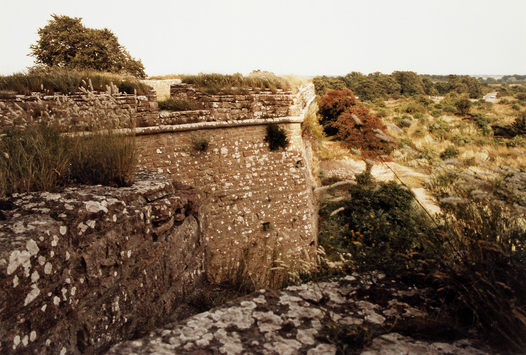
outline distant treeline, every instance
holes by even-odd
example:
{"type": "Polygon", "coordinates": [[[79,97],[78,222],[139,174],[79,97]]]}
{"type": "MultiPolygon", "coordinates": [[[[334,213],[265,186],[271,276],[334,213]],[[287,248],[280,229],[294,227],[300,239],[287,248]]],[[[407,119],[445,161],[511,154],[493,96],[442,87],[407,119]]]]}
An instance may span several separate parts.
{"type": "Polygon", "coordinates": [[[506,75],[500,78],[501,79],[496,79],[491,77],[485,78],[487,79],[482,78],[478,78],[482,83],[493,84],[504,84],[502,83],[511,84],[526,84],[526,75],[521,75],[516,74],[512,75],[506,75]]]}
{"type": "Polygon", "coordinates": [[[383,74],[378,72],[365,75],[358,72],[352,72],[344,76],[331,77],[323,76],[318,76],[313,79],[316,89],[317,94],[323,96],[328,90],[336,90],[351,89],[355,95],[359,97],[361,101],[373,101],[377,99],[385,100],[391,97],[397,99],[401,97],[406,97],[419,95],[442,96],[452,92],[466,95],[473,99],[481,98],[489,89],[488,83],[484,83],[470,76],[460,76],[454,75],[442,76],[420,75],[414,72],[406,71],[396,71],[391,74],[383,74]]]}

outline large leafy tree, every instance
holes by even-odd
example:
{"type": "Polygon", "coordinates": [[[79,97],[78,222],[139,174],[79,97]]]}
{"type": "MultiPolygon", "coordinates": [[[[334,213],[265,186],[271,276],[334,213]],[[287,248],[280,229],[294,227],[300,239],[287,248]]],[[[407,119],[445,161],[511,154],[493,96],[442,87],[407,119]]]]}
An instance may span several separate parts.
{"type": "Polygon", "coordinates": [[[62,67],[74,69],[89,69],[117,73],[126,73],[141,78],[146,78],[142,62],[132,57],[123,46],[119,44],[118,39],[114,33],[107,29],[96,29],[86,28],[81,22],[81,18],[74,18],[52,14],[52,19],[45,27],[38,29],[39,39],[36,44],[30,46],[31,51],[29,55],[35,58],[35,63],[51,67],[62,67]]]}

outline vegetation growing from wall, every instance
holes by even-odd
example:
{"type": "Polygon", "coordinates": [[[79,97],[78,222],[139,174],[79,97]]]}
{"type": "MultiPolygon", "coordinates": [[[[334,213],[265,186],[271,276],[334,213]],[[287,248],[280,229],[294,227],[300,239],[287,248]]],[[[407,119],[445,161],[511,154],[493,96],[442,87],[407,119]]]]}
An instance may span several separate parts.
{"type": "Polygon", "coordinates": [[[284,128],[275,123],[273,123],[267,126],[267,134],[264,140],[269,143],[269,149],[272,151],[278,150],[282,148],[285,149],[290,143],[284,128]]]}
{"type": "Polygon", "coordinates": [[[198,110],[202,108],[202,106],[200,103],[190,100],[182,100],[171,98],[166,98],[166,99],[158,101],[158,106],[160,110],[177,111],[181,111],[198,110]]]}
{"type": "Polygon", "coordinates": [[[39,67],[30,68],[26,73],[17,73],[6,76],[0,76],[0,95],[8,93],[12,93],[29,95],[32,92],[57,93],[67,94],[69,93],[78,92],[81,87],[85,89],[105,92],[109,88],[114,85],[118,88],[120,92],[125,92],[131,94],[145,95],[151,93],[151,88],[132,76],[127,76],[111,73],[105,73],[92,70],[85,70],[67,69],[55,67],[51,68],[39,67]]]}

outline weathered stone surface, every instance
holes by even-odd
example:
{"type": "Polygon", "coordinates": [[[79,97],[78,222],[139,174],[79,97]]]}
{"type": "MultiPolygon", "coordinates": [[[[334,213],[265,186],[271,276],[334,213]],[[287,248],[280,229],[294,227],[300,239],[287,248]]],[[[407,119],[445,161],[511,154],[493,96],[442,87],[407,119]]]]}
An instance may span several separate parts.
{"type": "Polygon", "coordinates": [[[140,135],[136,137],[139,155],[139,165],[167,174],[176,180],[200,189],[206,197],[201,208],[203,231],[208,246],[207,253],[211,278],[219,281],[227,279],[240,270],[256,285],[278,287],[284,275],[315,263],[316,234],[316,211],[313,192],[309,157],[306,153],[307,149],[301,135],[301,122],[280,125],[286,129],[291,145],[284,150],[270,151],[266,138],[266,124],[218,128],[206,130],[170,132],[153,135],[140,135]],[[192,140],[196,135],[206,138],[209,143],[207,151],[196,151],[192,140]]]}
{"type": "Polygon", "coordinates": [[[416,340],[390,331],[396,325],[412,321],[425,315],[432,307],[428,302],[426,291],[407,286],[398,281],[385,279],[382,274],[373,273],[366,275],[351,275],[337,282],[322,282],[290,287],[281,291],[262,290],[229,303],[224,306],[194,316],[181,322],[169,324],[140,339],[121,343],[112,347],[106,355],[185,354],[283,354],[332,355],[350,344],[339,343],[335,337],[328,340],[327,336],[335,333],[335,329],[354,326],[357,331],[368,332],[376,336],[368,347],[351,349],[363,355],[405,354],[418,355],[422,354],[435,355],[457,354],[462,355],[487,355],[496,353],[475,348],[476,342],[464,339],[447,342],[443,340],[429,341],[416,340]]]}
{"type": "MultiPolygon", "coordinates": [[[[239,94],[210,94],[201,90],[190,84],[180,83],[173,83],[170,88],[170,93],[171,97],[176,99],[191,100],[195,102],[199,102],[209,114],[205,116],[200,113],[198,121],[232,121],[256,119],[269,119],[290,116],[300,116],[312,98],[315,97],[315,91],[313,83],[302,88],[296,93],[289,91],[278,90],[274,92],[267,90],[246,90],[239,94]]],[[[177,124],[189,122],[188,121],[178,120],[172,120],[171,124],[177,124]]],[[[167,117],[163,117],[164,122],[168,122],[167,117]]],[[[197,119],[193,116],[194,121],[197,119]]]]}
{"type": "Polygon", "coordinates": [[[16,195],[1,207],[4,218],[0,223],[0,354],[98,354],[114,343],[149,331],[169,320],[173,320],[185,291],[194,288],[204,275],[204,246],[199,229],[198,212],[200,197],[195,189],[178,184],[159,173],[138,172],[136,184],[128,188],[113,188],[100,186],[82,187],[69,187],[58,193],[29,193],[16,195]]]}

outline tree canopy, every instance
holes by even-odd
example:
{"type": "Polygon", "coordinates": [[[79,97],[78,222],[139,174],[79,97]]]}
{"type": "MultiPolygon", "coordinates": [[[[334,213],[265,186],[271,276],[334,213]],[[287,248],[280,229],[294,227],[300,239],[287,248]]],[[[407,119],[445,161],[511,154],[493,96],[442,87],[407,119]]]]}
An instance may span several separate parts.
{"type": "Polygon", "coordinates": [[[406,71],[396,71],[389,75],[377,72],[366,75],[358,72],[351,72],[344,76],[333,77],[321,76],[315,77],[313,81],[315,85],[317,94],[321,96],[325,95],[329,90],[336,90],[351,89],[356,96],[363,101],[373,101],[377,99],[386,100],[390,98],[398,99],[403,96],[410,97],[422,95],[429,95],[434,96],[441,95],[445,95],[451,92],[455,92],[461,94],[467,94],[471,98],[481,98],[485,91],[487,85],[474,78],[467,76],[457,76],[455,75],[443,76],[420,75],[414,72],[406,71]]]}
{"type": "Polygon", "coordinates": [[[38,29],[39,39],[36,44],[30,46],[31,52],[29,56],[35,57],[35,63],[51,67],[61,67],[75,69],[90,69],[107,72],[129,74],[139,78],[146,78],[142,62],[132,57],[124,47],[120,45],[115,34],[108,29],[93,29],[85,27],[81,22],[82,18],[74,18],[66,16],[52,14],[52,19],[45,27],[38,29]]]}

